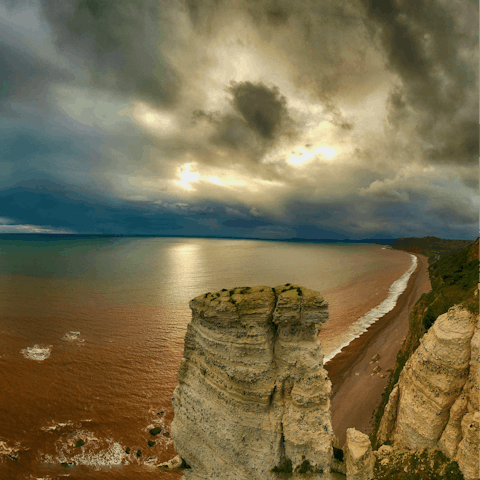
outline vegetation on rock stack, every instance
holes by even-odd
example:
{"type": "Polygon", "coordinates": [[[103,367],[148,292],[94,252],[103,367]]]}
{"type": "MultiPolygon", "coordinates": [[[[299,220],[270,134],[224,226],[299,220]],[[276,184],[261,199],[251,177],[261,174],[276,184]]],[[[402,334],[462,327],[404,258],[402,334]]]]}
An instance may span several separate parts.
{"type": "Polygon", "coordinates": [[[377,457],[374,468],[374,473],[373,480],[464,480],[464,476],[459,469],[457,462],[452,462],[441,452],[437,450],[433,451],[424,450],[422,451],[401,451],[391,455],[377,457]]]}
{"type": "MultiPolygon", "coordinates": [[[[447,256],[442,256],[428,267],[432,289],[428,294],[423,294],[413,308],[409,318],[409,330],[406,338],[397,356],[396,362],[390,376],[380,404],[374,414],[374,426],[370,436],[373,448],[378,448],[377,439],[377,433],[390,393],[397,382],[404,365],[419,345],[421,338],[439,316],[445,313],[454,305],[460,305],[477,315],[479,314],[479,299],[478,294],[479,272],[479,238],[462,250],[453,249],[453,253],[447,256]]],[[[450,245],[458,245],[454,242],[465,242],[442,240],[431,236],[424,239],[398,239],[399,245],[407,246],[411,249],[425,249],[425,242],[414,243],[415,240],[423,241],[427,240],[432,244],[437,240],[444,242],[453,242],[450,245]]]]}

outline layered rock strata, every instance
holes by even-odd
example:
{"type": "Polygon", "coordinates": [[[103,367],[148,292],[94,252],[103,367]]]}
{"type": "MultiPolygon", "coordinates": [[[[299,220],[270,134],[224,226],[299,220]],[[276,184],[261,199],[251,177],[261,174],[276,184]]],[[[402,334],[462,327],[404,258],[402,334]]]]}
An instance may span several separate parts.
{"type": "Polygon", "coordinates": [[[432,448],[439,448],[450,458],[457,461],[466,479],[478,478],[478,454],[479,450],[478,427],[478,373],[479,369],[478,348],[478,326],[475,316],[460,307],[453,307],[445,314],[440,316],[421,340],[421,344],[406,364],[395,387],[392,391],[382,419],[377,437],[380,444],[392,439],[396,447],[413,449],[432,448]]]}
{"type": "Polygon", "coordinates": [[[346,466],[346,474],[347,480],[371,480],[373,477],[373,470],[375,462],[369,437],[353,428],[348,428],[346,434],[346,442],[344,447],[346,466]]]}
{"type": "Polygon", "coordinates": [[[329,472],[332,458],[332,432],[329,408],[331,384],[323,367],[323,354],[315,335],[328,317],[328,304],[319,293],[294,285],[287,284],[274,288],[264,286],[239,288],[201,295],[191,301],[192,319],[187,329],[183,359],[178,374],[178,383],[172,401],[175,413],[172,430],[176,452],[193,468],[185,472],[187,478],[258,479],[274,478],[277,471],[300,473],[329,472]]]}

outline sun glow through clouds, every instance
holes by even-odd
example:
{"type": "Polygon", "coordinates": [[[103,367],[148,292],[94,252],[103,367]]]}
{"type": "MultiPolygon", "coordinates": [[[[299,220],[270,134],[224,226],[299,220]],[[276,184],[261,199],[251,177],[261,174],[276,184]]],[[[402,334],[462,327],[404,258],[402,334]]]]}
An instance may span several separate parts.
{"type": "Polygon", "coordinates": [[[191,190],[191,186],[189,184],[190,182],[194,182],[198,180],[199,178],[199,173],[194,173],[190,171],[191,165],[193,164],[186,164],[183,166],[184,170],[180,173],[179,172],[179,176],[181,179],[180,183],[177,180],[177,183],[187,190],[191,190]]]}
{"type": "Polygon", "coordinates": [[[154,115],[150,114],[147,114],[146,117],[146,121],[150,123],[152,123],[156,120],[155,119],[154,115]]]}
{"type": "Polygon", "coordinates": [[[224,184],[223,183],[219,178],[215,176],[211,176],[209,179],[210,182],[220,185],[224,184]]]}
{"type": "Polygon", "coordinates": [[[301,165],[311,160],[319,154],[330,159],[331,159],[336,155],[336,151],[332,148],[324,146],[322,146],[311,152],[304,151],[302,154],[289,158],[288,161],[291,165],[301,165]]]}
{"type": "Polygon", "coordinates": [[[331,159],[336,155],[336,151],[330,147],[322,146],[317,151],[327,158],[331,159]]]}

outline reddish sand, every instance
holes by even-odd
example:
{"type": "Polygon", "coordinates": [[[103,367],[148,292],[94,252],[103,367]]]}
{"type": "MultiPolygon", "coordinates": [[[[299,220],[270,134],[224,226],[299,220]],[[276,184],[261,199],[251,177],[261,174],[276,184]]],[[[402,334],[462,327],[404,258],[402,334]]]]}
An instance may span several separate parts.
{"type": "Polygon", "coordinates": [[[331,360],[325,366],[332,384],[331,408],[333,430],[341,445],[345,443],[346,429],[352,427],[364,433],[370,433],[372,425],[372,416],[375,409],[381,401],[381,396],[387,384],[389,373],[387,369],[393,368],[397,354],[408,331],[409,314],[416,302],[422,294],[430,291],[431,287],[428,272],[428,261],[426,257],[417,254],[418,263],[416,269],[411,276],[406,289],[400,296],[394,309],[382,317],[362,335],[353,341],[331,360]],[[375,353],[380,355],[380,360],[374,364],[370,362],[375,353]],[[378,365],[382,368],[379,374],[372,374],[373,368],[378,365]]]}
{"type": "Polygon", "coordinates": [[[350,283],[328,290],[322,291],[322,294],[329,303],[329,319],[323,327],[319,336],[325,356],[337,348],[347,329],[361,317],[376,307],[388,297],[390,286],[404,274],[408,271],[411,265],[411,259],[410,255],[395,251],[387,251],[388,259],[388,264],[376,270],[374,275],[369,274],[355,277],[350,283]]]}

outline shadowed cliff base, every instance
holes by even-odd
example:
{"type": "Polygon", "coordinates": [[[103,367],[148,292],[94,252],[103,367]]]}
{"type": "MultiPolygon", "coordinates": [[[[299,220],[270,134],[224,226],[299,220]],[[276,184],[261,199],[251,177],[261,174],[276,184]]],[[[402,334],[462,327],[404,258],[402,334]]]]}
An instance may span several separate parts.
{"type": "Polygon", "coordinates": [[[329,362],[324,365],[332,384],[331,409],[333,430],[341,447],[345,441],[347,428],[353,427],[364,433],[369,433],[372,427],[372,416],[375,409],[381,401],[382,395],[388,381],[389,371],[394,366],[397,353],[408,331],[409,319],[409,314],[416,302],[423,293],[429,292],[431,288],[428,272],[428,259],[422,255],[417,254],[418,266],[410,278],[406,289],[400,296],[394,309],[388,313],[374,324],[362,335],[347,346],[329,362]],[[372,360],[376,355],[380,355],[378,359],[372,360]]]}

